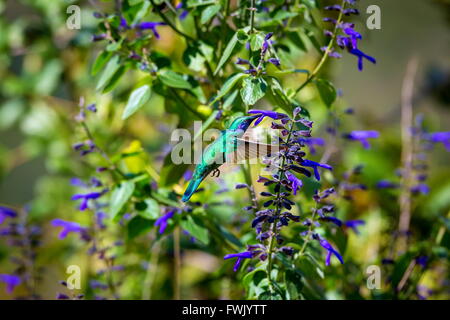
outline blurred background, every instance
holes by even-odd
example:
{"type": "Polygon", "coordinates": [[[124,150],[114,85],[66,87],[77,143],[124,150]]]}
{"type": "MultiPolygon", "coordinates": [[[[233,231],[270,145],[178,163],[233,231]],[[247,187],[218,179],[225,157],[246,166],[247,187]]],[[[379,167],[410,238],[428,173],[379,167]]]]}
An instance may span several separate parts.
{"type": "MultiPolygon", "coordinates": [[[[97,10],[93,3],[107,11],[110,2],[85,1],[1,0],[0,6],[0,204],[29,211],[30,220],[42,227],[41,246],[36,264],[42,269],[38,291],[41,297],[51,299],[62,289],[58,282],[66,278],[65,269],[69,264],[88,265],[89,257],[75,239],[58,240],[58,233],[49,223],[55,217],[84,222],[89,219],[77,210],[77,204],[69,199],[75,193],[69,179],[87,175],[83,162],[70,147],[79,140],[80,129],[73,119],[76,114],[79,97],[83,96],[87,103],[97,103],[98,117],[93,119],[91,125],[99,140],[112,152],[123,150],[134,140],[139,140],[147,154],[146,160],[159,167],[172,129],[176,126],[178,116],[166,114],[162,97],[154,94],[140,115],[123,124],[118,110],[123,110],[132,84],[139,80],[139,72],[129,72],[114,94],[100,94],[94,90],[97,77],[89,73],[100,46],[91,42],[91,37],[97,30],[97,22],[92,13],[97,10]],[[80,5],[82,14],[82,30],[68,30],[65,25],[66,9],[71,4],[80,5]]],[[[348,54],[327,64],[326,73],[343,95],[338,100],[342,110],[351,107],[355,114],[343,117],[346,130],[378,130],[381,136],[372,142],[372,150],[364,150],[358,144],[346,143],[344,152],[331,160],[342,164],[342,172],[363,163],[362,181],[369,186],[369,191],[362,191],[349,215],[367,220],[361,237],[350,235],[347,255],[353,257],[354,263],[363,266],[380,263],[390,235],[398,222],[398,193],[394,190],[377,190],[373,187],[382,179],[397,181],[396,170],[400,165],[401,141],[400,115],[401,88],[408,61],[413,57],[417,57],[419,69],[415,80],[414,115],[424,114],[426,128],[430,131],[450,131],[450,6],[447,0],[360,0],[358,6],[363,14],[353,20],[363,35],[362,50],[377,59],[377,65],[366,63],[363,73],[357,70],[355,57],[348,54]],[[381,8],[381,30],[367,30],[365,8],[373,3],[381,8]]],[[[152,298],[171,298],[170,270],[172,253],[170,241],[156,248],[148,246],[149,240],[145,237],[118,249],[118,254],[127,254],[128,283],[122,290],[122,295],[131,298],[147,297],[151,294],[141,288],[142,281],[154,281],[152,298]],[[162,253],[156,279],[147,270],[149,251],[158,249],[162,253]]],[[[224,266],[220,257],[207,250],[200,250],[185,237],[184,265],[182,272],[184,298],[240,298],[242,289],[234,282],[230,264],[224,266]]],[[[420,239],[431,238],[433,227],[450,211],[450,177],[449,154],[440,143],[429,154],[429,194],[416,196],[410,229],[420,239]]],[[[155,41],[155,47],[175,59],[180,59],[182,52],[178,37],[167,28],[161,28],[162,41],[155,41]]],[[[317,124],[328,118],[326,109],[318,103],[316,91],[308,87],[300,96],[317,124]]],[[[7,273],[14,268],[13,254],[7,243],[0,240],[0,273],[7,273]]],[[[338,270],[335,277],[327,278],[337,289],[326,293],[328,298],[351,298],[352,287],[341,286],[338,270]]],[[[312,50],[307,53],[295,53],[294,66],[311,69],[318,56],[312,50]]],[[[238,222],[236,212],[224,206],[217,209],[224,222],[231,218],[238,222]]],[[[303,81],[302,75],[285,79],[285,85],[294,87],[303,81]]],[[[370,293],[360,288],[360,294],[353,298],[370,298],[370,293]]],[[[233,197],[244,206],[246,200],[230,192],[226,197],[233,197]]],[[[0,299],[12,298],[0,286],[0,299]]],[[[352,272],[350,264],[342,274],[352,272]]],[[[320,134],[325,132],[325,127],[317,129],[320,134]]],[[[26,290],[20,287],[17,295],[26,290]]]]}

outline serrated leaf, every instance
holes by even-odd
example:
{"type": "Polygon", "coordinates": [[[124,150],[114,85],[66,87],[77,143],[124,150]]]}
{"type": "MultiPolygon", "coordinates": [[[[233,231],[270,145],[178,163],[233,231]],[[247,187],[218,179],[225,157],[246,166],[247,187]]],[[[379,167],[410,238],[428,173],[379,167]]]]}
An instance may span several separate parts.
{"type": "Polygon", "coordinates": [[[319,92],[321,98],[327,107],[331,107],[331,106],[336,99],[337,95],[336,90],[333,85],[332,83],[327,80],[321,79],[320,79],[313,81],[315,82],[319,92]]]}
{"type": "Polygon", "coordinates": [[[191,237],[192,236],[201,242],[206,245],[209,243],[209,234],[207,229],[200,225],[190,216],[188,216],[186,220],[182,220],[181,223],[181,227],[190,233],[191,237]]]}
{"type": "Polygon", "coordinates": [[[129,98],[126,106],[123,112],[122,116],[122,120],[124,120],[128,118],[132,115],[147,102],[150,98],[151,94],[151,90],[150,85],[144,85],[134,90],[131,94],[129,98]]]}
{"type": "Polygon", "coordinates": [[[264,97],[267,90],[267,84],[265,80],[261,78],[246,78],[243,82],[242,88],[240,91],[242,100],[246,104],[250,106],[254,105],[257,101],[264,97]]]}
{"type": "Polygon", "coordinates": [[[111,218],[115,219],[121,211],[134,192],[135,184],[130,181],[125,181],[115,188],[111,196],[109,212],[111,218]]]}

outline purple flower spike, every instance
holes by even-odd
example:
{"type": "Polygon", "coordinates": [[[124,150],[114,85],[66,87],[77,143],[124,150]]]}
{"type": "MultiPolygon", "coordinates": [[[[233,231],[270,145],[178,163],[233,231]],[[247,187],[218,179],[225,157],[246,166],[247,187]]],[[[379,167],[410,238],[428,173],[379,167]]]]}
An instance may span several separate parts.
{"type": "Polygon", "coordinates": [[[330,264],[331,256],[334,254],[341,264],[344,264],[343,258],[342,257],[337,250],[336,251],[328,241],[324,239],[320,239],[319,241],[321,246],[327,250],[328,252],[326,259],[326,266],[329,266],[330,264]]]}
{"type": "Polygon", "coordinates": [[[21,281],[21,279],[19,276],[7,274],[0,274],[0,282],[2,282],[6,284],[6,292],[9,294],[11,294],[16,286],[20,285],[21,281]]]}
{"type": "Polygon", "coordinates": [[[331,166],[326,164],[322,164],[317,162],[305,159],[301,164],[302,166],[309,167],[313,168],[315,177],[319,182],[321,178],[319,172],[318,167],[321,167],[328,170],[332,170],[332,168],[331,166]]]}
{"type": "Polygon", "coordinates": [[[297,190],[303,185],[302,181],[295,176],[295,175],[288,171],[286,171],[286,176],[289,181],[290,181],[292,190],[293,190],[293,194],[295,195],[297,194],[297,190]]]}
{"type": "Polygon", "coordinates": [[[434,143],[442,143],[448,152],[449,150],[450,152],[450,132],[436,132],[428,134],[426,138],[430,141],[434,143]]]}
{"type": "Polygon", "coordinates": [[[175,212],[175,210],[170,210],[164,215],[157,219],[154,224],[155,226],[159,226],[159,233],[162,234],[163,234],[168,225],[168,220],[172,218],[174,216],[175,212]]]}
{"type": "Polygon", "coordinates": [[[6,218],[13,218],[17,216],[17,214],[13,209],[6,207],[0,206],[0,225],[3,223],[6,218]]]}
{"type": "Polygon", "coordinates": [[[81,226],[77,223],[60,219],[55,219],[50,223],[55,227],[62,227],[62,229],[59,235],[59,239],[63,239],[67,237],[68,234],[72,232],[77,233],[79,233],[82,238],[84,239],[88,239],[87,228],[81,226]]]}
{"type": "Polygon", "coordinates": [[[365,149],[369,149],[370,145],[367,139],[372,138],[376,138],[380,137],[378,132],[373,130],[368,130],[370,131],[353,131],[344,136],[346,137],[346,138],[351,140],[360,141],[363,146],[365,149]]]}
{"type": "Polygon", "coordinates": [[[254,126],[256,126],[266,117],[268,117],[274,119],[274,120],[286,118],[288,117],[286,114],[280,113],[274,111],[262,110],[254,109],[252,109],[247,112],[250,114],[256,114],[260,115],[258,119],[255,121],[254,126]]]}
{"type": "Polygon", "coordinates": [[[237,258],[236,262],[233,269],[235,273],[238,270],[243,259],[250,259],[253,257],[253,253],[249,251],[247,251],[243,252],[234,254],[229,254],[224,256],[224,260],[235,258],[237,258]]]}
{"type": "Polygon", "coordinates": [[[140,23],[135,27],[141,30],[148,30],[148,29],[152,30],[153,33],[157,39],[160,39],[160,36],[156,28],[158,26],[160,26],[167,25],[163,22],[142,22],[140,23]]]}
{"type": "Polygon", "coordinates": [[[104,192],[90,192],[92,193],[82,194],[76,194],[70,199],[73,200],[78,200],[82,199],[82,201],[80,205],[79,210],[82,211],[86,210],[88,208],[89,200],[92,200],[97,199],[102,196],[104,192]]]}
{"type": "Polygon", "coordinates": [[[354,234],[359,234],[359,229],[358,231],[357,227],[365,224],[365,221],[361,220],[349,220],[344,223],[345,226],[350,228],[356,233],[354,234]]]}

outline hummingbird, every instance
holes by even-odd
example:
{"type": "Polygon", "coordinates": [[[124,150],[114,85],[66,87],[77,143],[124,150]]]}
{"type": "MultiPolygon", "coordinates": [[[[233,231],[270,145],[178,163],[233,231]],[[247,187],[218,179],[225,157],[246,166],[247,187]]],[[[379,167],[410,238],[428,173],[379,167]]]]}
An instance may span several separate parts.
{"type": "Polygon", "coordinates": [[[201,160],[196,166],[194,172],[182,198],[182,202],[187,202],[198,188],[201,182],[212,172],[212,176],[219,177],[220,173],[219,167],[225,163],[238,163],[239,160],[246,159],[263,154],[269,154],[275,151],[279,146],[264,144],[241,139],[253,121],[259,117],[259,115],[253,116],[243,116],[236,118],[226,130],[221,131],[219,137],[206,147],[202,154],[201,160]]]}

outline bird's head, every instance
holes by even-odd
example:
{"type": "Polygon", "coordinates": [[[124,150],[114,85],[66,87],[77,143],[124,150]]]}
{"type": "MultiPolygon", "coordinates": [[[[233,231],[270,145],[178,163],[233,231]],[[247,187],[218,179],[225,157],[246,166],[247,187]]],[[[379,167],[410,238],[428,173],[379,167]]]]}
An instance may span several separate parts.
{"type": "Polygon", "coordinates": [[[242,116],[235,119],[229,127],[228,130],[242,131],[245,132],[254,120],[260,116],[258,115],[254,116],[242,116]]]}

